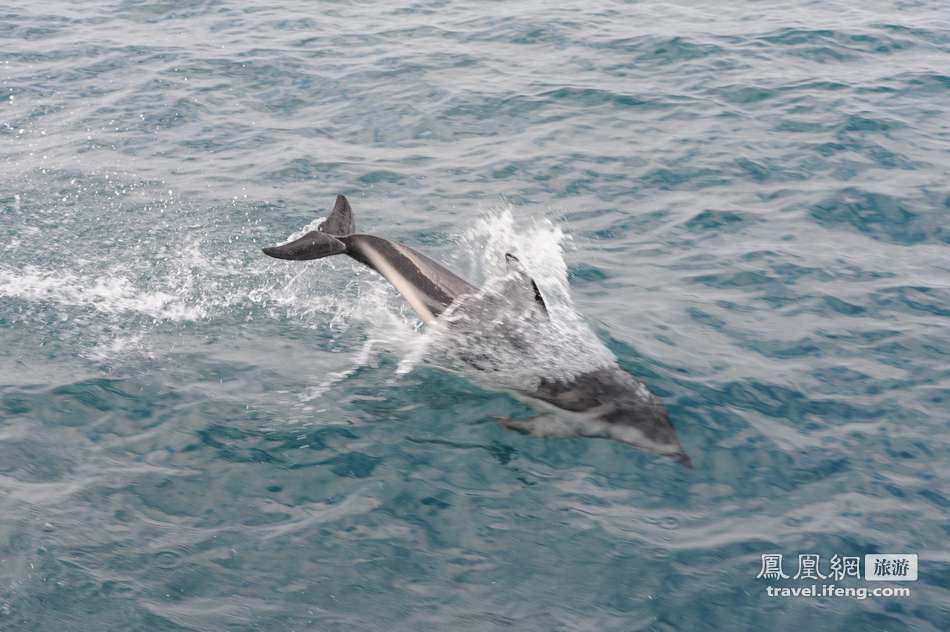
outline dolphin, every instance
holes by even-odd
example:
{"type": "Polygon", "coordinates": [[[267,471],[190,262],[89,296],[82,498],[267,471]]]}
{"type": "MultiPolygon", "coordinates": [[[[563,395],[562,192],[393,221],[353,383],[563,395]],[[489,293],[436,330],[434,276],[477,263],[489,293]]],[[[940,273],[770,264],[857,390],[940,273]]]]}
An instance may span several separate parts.
{"type": "MultiPolygon", "coordinates": [[[[262,249],[267,256],[288,260],[310,260],[344,254],[376,271],[395,287],[425,323],[435,325],[439,321],[451,321],[461,313],[473,320],[490,318],[498,307],[528,306],[516,315],[525,319],[547,319],[548,313],[543,296],[516,256],[506,253],[509,274],[504,285],[490,296],[433,260],[407,246],[375,236],[357,232],[351,207],[344,195],[338,195],[330,214],[318,228],[291,242],[262,249]]],[[[528,388],[517,387],[510,390],[522,400],[548,408],[548,412],[526,420],[503,419],[499,422],[507,429],[539,437],[575,437],[608,438],[666,456],[688,467],[692,466],[661,401],[638,379],[614,363],[567,378],[540,378],[528,388]]],[[[470,356],[465,363],[477,369],[481,368],[478,357],[470,356]]],[[[508,339],[516,348],[519,342],[516,330],[508,339]]]]}

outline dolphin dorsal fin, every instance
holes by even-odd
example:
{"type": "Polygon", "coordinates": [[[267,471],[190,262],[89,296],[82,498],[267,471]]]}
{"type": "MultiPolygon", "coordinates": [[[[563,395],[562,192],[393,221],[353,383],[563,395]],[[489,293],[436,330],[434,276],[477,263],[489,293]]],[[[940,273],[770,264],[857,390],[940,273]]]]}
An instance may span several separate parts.
{"type": "Polygon", "coordinates": [[[533,300],[540,313],[545,318],[549,317],[547,307],[540,291],[536,283],[528,274],[520,260],[514,255],[510,253],[505,254],[509,275],[513,276],[512,281],[507,284],[505,290],[510,289],[518,293],[518,299],[522,296],[529,297],[533,300]]]}

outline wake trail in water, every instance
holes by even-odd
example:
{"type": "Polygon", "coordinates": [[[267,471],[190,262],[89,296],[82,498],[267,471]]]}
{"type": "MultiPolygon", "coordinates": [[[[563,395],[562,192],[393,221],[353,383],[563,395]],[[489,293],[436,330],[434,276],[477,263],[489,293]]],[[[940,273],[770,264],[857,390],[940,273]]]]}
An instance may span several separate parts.
{"type": "MultiPolygon", "coordinates": [[[[453,265],[483,290],[458,302],[433,326],[426,328],[386,280],[345,257],[290,264],[227,249],[222,250],[194,235],[187,239],[168,236],[139,246],[135,257],[112,259],[107,251],[99,253],[100,262],[83,253],[79,264],[57,266],[0,264],[0,300],[9,321],[52,330],[66,322],[81,332],[71,352],[94,363],[165,354],[163,346],[152,343],[152,335],[172,329],[180,337],[209,335],[202,325],[215,325],[218,335],[232,327],[248,329],[277,324],[318,331],[326,346],[350,355],[347,364],[325,374],[312,388],[299,395],[304,404],[345,380],[383,351],[397,357],[396,378],[424,363],[452,371],[467,371],[476,365],[487,382],[503,385],[526,385],[542,377],[568,380],[572,375],[616,362],[576,310],[570,296],[564,250],[570,239],[558,225],[544,218],[517,223],[512,205],[489,210],[458,237],[453,265]],[[503,299],[504,283],[511,281],[505,253],[515,253],[544,295],[549,319],[527,319],[503,299]],[[183,244],[169,253],[168,243],[183,244]]],[[[287,236],[288,242],[321,225],[321,217],[287,236]]],[[[52,252],[44,261],[58,261],[52,252]]]]}

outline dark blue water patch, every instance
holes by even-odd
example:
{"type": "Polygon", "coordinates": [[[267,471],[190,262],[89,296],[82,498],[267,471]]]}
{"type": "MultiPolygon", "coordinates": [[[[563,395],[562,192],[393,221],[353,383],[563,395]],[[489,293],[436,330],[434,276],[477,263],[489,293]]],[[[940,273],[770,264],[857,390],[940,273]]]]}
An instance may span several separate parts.
{"type": "Polygon", "coordinates": [[[820,63],[845,61],[857,59],[860,54],[890,54],[913,48],[918,45],[911,39],[887,35],[879,31],[858,33],[829,29],[786,28],[759,37],[758,41],[773,45],[779,45],[779,49],[820,63]]]}
{"type": "Polygon", "coordinates": [[[113,407],[112,398],[108,397],[110,391],[114,393],[121,392],[109,387],[111,382],[99,379],[87,382],[68,385],[55,388],[49,392],[49,396],[54,399],[59,398],[72,402],[76,402],[83,406],[91,408],[99,412],[111,411],[113,407]]]}
{"type": "Polygon", "coordinates": [[[644,35],[631,38],[619,38],[606,41],[593,41],[586,44],[589,46],[627,57],[625,68],[648,67],[661,67],[703,60],[717,60],[726,54],[726,49],[716,44],[683,36],[674,36],[644,35]]]}
{"type": "Polygon", "coordinates": [[[692,232],[698,233],[727,231],[731,233],[757,221],[756,217],[748,213],[737,211],[706,209],[695,215],[685,223],[685,227],[692,232]]]}
{"type": "Polygon", "coordinates": [[[733,382],[722,385],[722,396],[729,405],[744,409],[753,410],[767,416],[786,420],[804,430],[822,428],[825,419],[847,420],[854,419],[865,421],[883,417],[887,411],[865,406],[857,406],[838,400],[828,398],[820,399],[811,397],[803,392],[776,384],[745,381],[747,382],[733,382]]]}
{"type": "Polygon", "coordinates": [[[175,405],[181,401],[181,395],[156,388],[154,384],[143,384],[125,380],[96,378],[42,390],[35,387],[7,389],[3,399],[7,413],[13,416],[31,414],[41,422],[54,426],[84,426],[106,413],[120,414],[131,424],[139,424],[164,408],[175,405]]]}
{"type": "MultiPolygon", "coordinates": [[[[690,308],[690,315],[697,322],[706,326],[731,338],[742,348],[769,358],[784,360],[789,360],[799,358],[820,358],[832,354],[834,350],[834,345],[830,344],[820,335],[805,336],[790,340],[783,339],[769,340],[730,326],[727,321],[699,308],[690,308]]],[[[799,299],[788,299],[780,301],[766,299],[766,302],[773,304],[778,302],[782,305],[798,305],[799,299]]]]}
{"type": "Polygon", "coordinates": [[[10,39],[30,41],[39,41],[55,37],[68,28],[71,21],[67,17],[50,14],[45,15],[35,20],[43,25],[22,25],[22,15],[6,13],[0,19],[0,23],[4,24],[6,28],[0,29],[0,36],[10,39]]]}
{"type": "Polygon", "coordinates": [[[330,466],[333,473],[339,476],[353,478],[367,478],[373,475],[374,470],[384,459],[359,452],[347,452],[336,456],[323,463],[330,466]]]}
{"type": "Polygon", "coordinates": [[[152,113],[144,124],[165,130],[198,122],[207,112],[207,108],[187,99],[178,99],[158,112],[152,113]]]}
{"type": "Polygon", "coordinates": [[[735,164],[745,176],[757,182],[765,182],[780,177],[783,170],[776,168],[778,165],[769,165],[760,163],[743,157],[736,159],[735,164]]]}
{"type": "Polygon", "coordinates": [[[30,399],[18,393],[5,393],[0,400],[0,405],[2,405],[4,413],[9,416],[22,415],[28,413],[32,410],[30,399]]]}
{"type": "Polygon", "coordinates": [[[882,193],[875,193],[854,188],[844,188],[811,207],[809,214],[812,219],[823,226],[853,230],[877,240],[888,241],[908,245],[923,243],[950,243],[950,236],[942,225],[930,220],[930,213],[924,214],[908,200],[882,193]]]}
{"type": "MultiPolygon", "coordinates": [[[[113,598],[120,595],[104,595],[94,573],[73,567],[46,554],[40,561],[36,570],[39,575],[48,578],[47,582],[29,580],[32,589],[30,598],[16,604],[20,607],[62,609],[84,608],[86,612],[102,621],[104,625],[123,625],[122,621],[136,620],[142,616],[141,610],[134,606],[117,606],[113,598]],[[75,586],[75,590],[62,590],[66,585],[75,586]]],[[[55,624],[55,619],[47,614],[39,614],[26,620],[14,610],[9,618],[5,617],[5,621],[11,625],[13,629],[25,629],[36,626],[47,627],[55,624]]],[[[159,619],[158,624],[166,623],[155,629],[184,631],[185,629],[159,619]]]]}
{"type": "Polygon", "coordinates": [[[950,88],[950,75],[934,72],[923,72],[906,75],[900,77],[906,85],[905,91],[909,94],[934,95],[932,94],[945,95],[950,88]]]}
{"type": "Polygon", "coordinates": [[[539,111],[552,105],[551,101],[534,96],[482,94],[475,93],[449,99],[440,110],[437,120],[442,123],[450,125],[464,135],[473,135],[490,134],[523,128],[528,120],[539,122],[543,120],[552,121],[568,116],[566,110],[560,113],[552,112],[543,117],[539,111]]]}
{"type": "Polygon", "coordinates": [[[667,365],[662,358],[649,357],[641,353],[630,343],[614,338],[606,330],[601,329],[597,333],[604,341],[607,347],[617,356],[619,366],[648,384],[651,390],[661,397],[666,396],[665,383],[669,371],[687,372],[679,367],[667,365]]]}
{"type": "Polygon", "coordinates": [[[81,453],[76,447],[64,445],[52,446],[33,437],[27,437],[14,441],[6,440],[0,447],[0,473],[26,483],[46,483],[61,482],[77,474],[81,461],[81,453]]]}
{"type": "Polygon", "coordinates": [[[608,279],[609,275],[603,270],[590,264],[579,263],[569,266],[568,271],[568,277],[573,287],[581,288],[588,285],[597,285],[608,279]]]}
{"type": "Polygon", "coordinates": [[[403,174],[388,170],[377,169],[358,176],[357,181],[359,184],[371,187],[381,184],[388,185],[392,185],[407,186],[412,184],[412,179],[403,174]]]}
{"type": "MultiPolygon", "coordinates": [[[[834,129],[835,125],[826,121],[818,121],[797,119],[792,116],[784,116],[775,126],[773,130],[780,133],[811,134],[824,132],[834,129]]],[[[823,156],[829,156],[848,148],[842,143],[825,142],[813,144],[813,150],[823,156]]]]}
{"type": "Polygon", "coordinates": [[[882,116],[871,117],[866,114],[858,113],[847,114],[844,120],[840,125],[838,133],[838,138],[848,138],[855,134],[879,133],[887,137],[888,133],[905,126],[905,124],[895,119],[882,116]]]}
{"type": "Polygon", "coordinates": [[[760,290],[772,283],[776,283],[775,279],[764,272],[752,270],[730,272],[693,276],[690,281],[715,288],[728,289],[760,290]]]}
{"type": "Polygon", "coordinates": [[[942,366],[947,354],[943,352],[941,338],[901,336],[899,331],[864,331],[857,330],[844,333],[819,331],[816,335],[838,346],[841,354],[848,355],[866,356],[886,366],[895,367],[907,372],[913,379],[914,383],[921,384],[929,382],[938,383],[946,377],[943,370],[935,370],[934,366],[942,366]]]}
{"type": "Polygon", "coordinates": [[[728,102],[738,105],[746,105],[758,103],[770,99],[776,95],[776,91],[772,89],[756,86],[727,86],[720,89],[718,93],[728,102]]]}
{"type": "Polygon", "coordinates": [[[804,280],[816,281],[820,283],[827,283],[850,275],[850,271],[846,270],[838,273],[832,269],[828,269],[812,266],[805,266],[790,262],[783,262],[779,260],[770,263],[770,268],[775,277],[781,281],[786,285],[793,285],[804,280]]]}
{"type": "Polygon", "coordinates": [[[857,60],[858,56],[854,53],[839,46],[826,44],[827,40],[817,38],[808,41],[788,46],[784,49],[785,54],[806,59],[821,64],[830,64],[851,62],[857,60]]]}
{"type": "MultiPolygon", "coordinates": [[[[219,458],[234,463],[284,463],[284,459],[263,447],[267,445],[265,436],[261,433],[251,432],[230,426],[213,425],[196,432],[196,436],[200,443],[201,447],[197,444],[191,444],[182,449],[186,452],[192,452],[204,448],[215,450],[219,458]]],[[[319,443],[314,445],[315,449],[322,447],[319,443]]]]}
{"type": "Polygon", "coordinates": [[[306,17],[301,18],[281,18],[272,20],[266,23],[272,26],[276,29],[282,31],[297,31],[312,32],[318,30],[320,25],[317,21],[312,18],[306,17]]]}
{"type": "Polygon", "coordinates": [[[930,29],[914,24],[905,24],[882,22],[874,25],[890,33],[897,33],[904,36],[934,45],[945,51],[950,44],[950,37],[945,29],[930,29]]]}
{"type": "Polygon", "coordinates": [[[117,15],[119,19],[135,22],[149,23],[176,20],[182,20],[204,16],[210,13],[219,13],[225,11],[216,3],[208,3],[202,0],[186,0],[182,2],[157,2],[151,3],[123,2],[117,15]]]}
{"type": "MultiPolygon", "coordinates": [[[[288,428],[284,430],[268,431],[264,436],[269,446],[268,451],[290,455],[292,450],[300,450],[305,449],[315,452],[321,452],[335,447],[340,447],[351,441],[356,440],[359,436],[356,431],[345,426],[335,425],[326,427],[310,428],[288,428]]],[[[296,463],[290,467],[308,466],[308,464],[296,463]]]]}
{"type": "Polygon", "coordinates": [[[297,158],[288,162],[288,164],[277,171],[269,173],[268,177],[278,182],[332,181],[334,178],[343,179],[340,174],[350,167],[345,162],[323,161],[316,159],[297,158]]]}
{"type": "Polygon", "coordinates": [[[812,337],[804,337],[793,341],[779,340],[756,340],[743,336],[744,340],[742,346],[747,349],[752,350],[766,357],[783,360],[788,360],[798,358],[817,358],[827,355],[825,351],[812,337]]]}
{"type": "Polygon", "coordinates": [[[903,286],[883,289],[873,293],[871,297],[872,303],[883,310],[900,312],[929,314],[941,317],[950,317],[950,292],[945,288],[940,288],[921,286],[903,286]]]}
{"type": "Polygon", "coordinates": [[[887,279],[895,278],[895,272],[886,270],[876,270],[866,269],[857,265],[845,258],[839,258],[834,261],[834,265],[824,267],[806,266],[790,262],[782,253],[772,250],[750,250],[741,255],[741,261],[767,267],[788,282],[793,283],[799,279],[813,279],[821,282],[838,281],[845,281],[851,283],[871,282],[887,279]]]}
{"type": "Polygon", "coordinates": [[[916,160],[904,154],[903,155],[881,145],[865,142],[863,145],[862,150],[875,164],[885,169],[912,171],[923,169],[929,167],[924,161],[916,160]]]}
{"type": "Polygon", "coordinates": [[[856,304],[831,296],[818,297],[819,302],[815,310],[820,313],[827,313],[827,309],[846,316],[859,317],[865,315],[867,310],[864,306],[856,304]]]}
{"type": "Polygon", "coordinates": [[[464,43],[487,42],[496,42],[526,47],[547,48],[558,50],[566,48],[574,43],[570,35],[571,30],[565,20],[537,16],[532,21],[515,18],[500,19],[496,17],[483,15],[478,17],[464,20],[458,24],[458,30],[454,29],[440,34],[464,43]]]}
{"type": "Polygon", "coordinates": [[[568,101],[583,107],[595,107],[606,105],[616,108],[656,109],[670,107],[671,104],[660,102],[654,99],[647,99],[600,89],[588,88],[584,89],[570,88],[561,88],[551,91],[542,92],[539,96],[559,104],[564,101],[568,101]]]}
{"type": "Polygon", "coordinates": [[[676,167],[663,167],[652,170],[644,174],[640,179],[641,185],[648,190],[653,189],[661,191],[673,191],[682,190],[686,187],[700,189],[721,186],[730,182],[728,176],[718,169],[711,167],[680,165],[676,167]]]}

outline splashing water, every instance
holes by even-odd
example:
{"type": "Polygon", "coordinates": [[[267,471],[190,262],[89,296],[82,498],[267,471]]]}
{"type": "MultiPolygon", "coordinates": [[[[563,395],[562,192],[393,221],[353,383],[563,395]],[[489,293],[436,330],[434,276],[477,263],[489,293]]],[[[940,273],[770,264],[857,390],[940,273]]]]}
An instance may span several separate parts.
{"type": "MultiPolygon", "coordinates": [[[[21,304],[12,320],[49,319],[44,307],[55,311],[54,323],[69,320],[88,335],[75,354],[97,363],[163,353],[151,339],[158,330],[172,324],[180,328],[207,322],[251,323],[262,318],[280,320],[327,335],[331,349],[352,348],[352,335],[363,339],[347,365],[314,379],[314,386],[301,393],[301,401],[311,401],[384,352],[393,353],[398,360],[394,378],[410,372],[421,363],[468,374],[477,366],[479,381],[501,387],[528,387],[540,378],[563,379],[616,361],[575,309],[569,293],[564,248],[571,238],[549,219],[534,219],[517,226],[511,204],[489,210],[459,236],[454,265],[483,289],[455,305],[433,326],[425,328],[386,280],[343,256],[302,265],[236,255],[232,248],[213,254],[213,244],[176,235],[134,245],[140,255],[112,263],[84,260],[85,266],[65,260],[59,268],[41,264],[0,268],[0,298],[13,299],[21,304]],[[516,254],[542,291],[548,310],[548,319],[529,318],[499,292],[511,279],[504,255],[516,254]],[[137,263],[159,259],[163,265],[137,263]],[[167,253],[169,242],[181,244],[167,253]]],[[[321,225],[322,217],[286,236],[290,241],[321,225]]],[[[108,250],[99,256],[109,260],[108,250]]]]}
{"type": "Polygon", "coordinates": [[[159,290],[142,290],[120,271],[113,270],[99,277],[83,276],[65,270],[43,270],[31,265],[20,270],[0,269],[0,295],[32,302],[54,302],[62,306],[89,307],[107,314],[137,312],[155,319],[173,321],[198,320],[207,314],[205,307],[199,303],[191,303],[182,295],[187,293],[184,287],[181,292],[170,292],[159,290]]]}
{"type": "Polygon", "coordinates": [[[609,365],[616,361],[611,352],[603,345],[577,311],[570,297],[563,247],[568,238],[559,227],[548,219],[533,220],[525,227],[516,226],[512,206],[506,205],[481,218],[462,237],[465,252],[472,254],[471,271],[483,280],[483,287],[477,294],[460,298],[423,336],[423,343],[400,363],[399,371],[405,373],[422,361],[446,369],[472,374],[471,368],[478,368],[477,380],[495,386],[530,390],[543,378],[567,381],[579,374],[609,365]],[[532,289],[523,285],[524,280],[507,268],[506,253],[514,253],[541,290],[548,312],[546,319],[536,312],[532,289]]]}
{"type": "MultiPolygon", "coordinates": [[[[573,376],[617,362],[575,308],[570,296],[564,248],[570,239],[559,226],[547,219],[528,220],[524,226],[517,226],[511,204],[489,210],[459,237],[456,263],[472,281],[483,286],[477,294],[461,298],[443,316],[426,329],[388,282],[360,265],[341,257],[316,261],[284,288],[282,295],[269,294],[284,304],[296,304],[318,278],[319,295],[311,297],[329,317],[328,326],[340,336],[354,326],[365,328],[366,343],[353,355],[351,366],[330,374],[302,398],[309,402],[372,360],[374,353],[388,351],[399,357],[395,376],[405,375],[422,364],[467,374],[481,383],[501,388],[531,389],[542,378],[569,381],[573,376]],[[506,263],[506,253],[516,253],[544,296],[549,318],[535,318],[504,294],[505,285],[514,281],[506,263]],[[325,286],[343,283],[346,293],[332,300],[325,286]]],[[[321,225],[322,217],[286,237],[288,242],[321,225]]]]}

